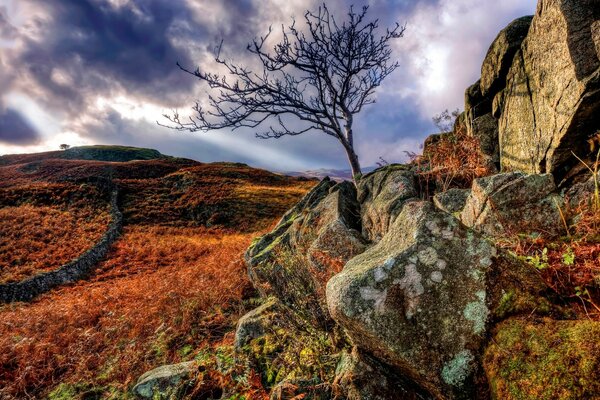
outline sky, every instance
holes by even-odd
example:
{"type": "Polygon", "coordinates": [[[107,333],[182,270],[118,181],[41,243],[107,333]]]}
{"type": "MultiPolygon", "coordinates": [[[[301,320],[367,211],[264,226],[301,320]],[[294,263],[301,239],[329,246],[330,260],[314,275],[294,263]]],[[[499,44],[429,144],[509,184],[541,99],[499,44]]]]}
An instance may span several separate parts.
{"type": "MultiPolygon", "coordinates": [[[[253,66],[255,61],[245,49],[248,42],[265,34],[271,24],[276,30],[296,17],[300,22],[305,11],[316,9],[323,1],[301,0],[0,0],[0,155],[55,150],[63,143],[71,145],[114,144],[154,148],[166,154],[204,161],[235,161],[277,171],[298,171],[322,168],[348,168],[342,146],[327,135],[316,133],[267,140],[255,138],[253,131],[177,132],[157,125],[167,122],[162,115],[175,111],[188,116],[195,101],[206,101],[209,87],[175,66],[177,62],[191,69],[216,70],[213,49],[223,39],[223,55],[238,64],[253,66]]],[[[338,0],[328,6],[342,20],[350,5],[369,6],[368,19],[379,18],[381,27],[392,27],[396,21],[407,26],[404,37],[392,42],[392,58],[399,61],[400,67],[386,79],[376,93],[376,103],[365,108],[355,119],[356,150],[363,166],[373,165],[381,158],[389,162],[403,162],[407,151],[417,152],[424,139],[436,130],[430,118],[446,109],[463,109],[464,89],[479,79],[481,64],[490,45],[500,30],[517,17],[534,14],[536,0],[338,0]]]]}

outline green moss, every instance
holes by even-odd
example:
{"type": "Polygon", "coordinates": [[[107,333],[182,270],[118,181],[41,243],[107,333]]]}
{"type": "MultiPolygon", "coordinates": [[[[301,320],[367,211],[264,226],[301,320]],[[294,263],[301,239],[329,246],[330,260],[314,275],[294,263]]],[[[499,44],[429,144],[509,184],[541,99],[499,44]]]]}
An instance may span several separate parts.
{"type": "Polygon", "coordinates": [[[513,319],[500,324],[491,345],[485,350],[484,367],[493,391],[493,399],[545,400],[588,399],[597,398],[600,388],[600,323],[592,321],[556,321],[547,319],[537,322],[520,319],[513,319]]]}

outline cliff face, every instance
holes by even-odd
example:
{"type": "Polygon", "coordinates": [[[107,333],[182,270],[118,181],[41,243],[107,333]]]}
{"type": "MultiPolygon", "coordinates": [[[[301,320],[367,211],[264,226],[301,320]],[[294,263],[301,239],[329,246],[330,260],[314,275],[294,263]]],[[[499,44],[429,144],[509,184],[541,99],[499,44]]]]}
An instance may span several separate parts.
{"type": "Polygon", "coordinates": [[[600,131],[600,11],[597,1],[540,0],[535,16],[517,19],[501,32],[491,46],[482,66],[481,80],[467,90],[465,96],[465,114],[459,121],[469,134],[482,138],[482,149],[507,171],[524,171],[530,173],[553,173],[559,182],[577,162],[571,151],[584,158],[589,152],[587,142],[600,131]]]}
{"type": "MultiPolygon", "coordinates": [[[[271,382],[274,398],[279,398],[426,399],[551,398],[574,399],[598,398],[600,351],[590,333],[600,330],[600,322],[578,320],[544,281],[539,273],[549,262],[545,249],[538,257],[517,257],[501,243],[518,236],[549,241],[566,234],[579,217],[562,213],[575,199],[591,199],[593,178],[570,189],[567,179],[578,162],[571,152],[583,159],[592,157],[588,143],[600,129],[600,60],[600,9],[596,1],[541,0],[535,16],[516,20],[498,35],[483,62],[481,80],[466,90],[465,113],[458,118],[455,128],[479,139],[482,153],[503,172],[475,180],[470,188],[439,192],[429,201],[418,183],[419,171],[410,166],[388,166],[361,177],[356,186],[324,180],[283,218],[275,230],[258,240],[245,254],[251,279],[263,296],[270,296],[277,306],[268,308],[262,326],[260,310],[238,324],[238,353],[257,361],[278,320],[296,321],[295,326],[307,326],[328,338],[320,352],[338,366],[319,378],[301,367],[292,371],[282,369],[271,382]]],[[[277,355],[293,351],[282,344],[277,355]]]]}

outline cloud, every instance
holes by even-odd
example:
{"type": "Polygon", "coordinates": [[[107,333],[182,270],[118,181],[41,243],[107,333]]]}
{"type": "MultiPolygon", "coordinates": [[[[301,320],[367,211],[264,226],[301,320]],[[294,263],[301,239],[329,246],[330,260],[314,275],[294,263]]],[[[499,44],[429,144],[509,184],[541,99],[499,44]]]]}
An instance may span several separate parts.
{"type": "Polygon", "coordinates": [[[40,139],[39,133],[15,110],[8,108],[4,110],[0,110],[0,142],[12,145],[30,146],[39,143],[40,139]]]}
{"type": "MultiPolygon", "coordinates": [[[[270,24],[276,31],[294,15],[300,24],[306,9],[313,9],[323,3],[319,0],[179,0],[0,0],[8,5],[0,9],[0,105],[19,111],[22,122],[54,118],[52,126],[60,126],[60,131],[28,136],[51,148],[57,147],[54,138],[74,137],[86,143],[111,143],[155,147],[164,152],[210,161],[225,159],[281,170],[327,167],[345,167],[347,161],[340,145],[327,136],[311,135],[264,141],[255,139],[252,132],[217,132],[205,134],[181,134],[158,127],[154,122],[173,109],[189,110],[196,99],[204,101],[207,88],[175,66],[176,61],[190,68],[198,67],[211,71],[218,69],[213,58],[213,47],[224,39],[224,55],[243,65],[256,65],[245,49],[248,42],[266,33],[270,24]],[[15,107],[18,96],[34,100],[37,107],[15,107]],[[35,118],[36,109],[45,111],[44,118],[35,118]]],[[[356,142],[363,166],[373,164],[380,156],[389,161],[403,161],[405,149],[416,151],[425,136],[435,130],[429,118],[445,109],[461,107],[464,89],[478,78],[482,60],[493,38],[511,19],[534,12],[535,0],[418,0],[364,0],[361,4],[350,0],[329,5],[341,19],[350,3],[370,5],[368,18],[379,18],[381,28],[392,26],[396,22],[407,23],[406,36],[394,42],[394,56],[400,59],[401,66],[376,92],[378,103],[366,108],[356,120],[356,142]]]]}

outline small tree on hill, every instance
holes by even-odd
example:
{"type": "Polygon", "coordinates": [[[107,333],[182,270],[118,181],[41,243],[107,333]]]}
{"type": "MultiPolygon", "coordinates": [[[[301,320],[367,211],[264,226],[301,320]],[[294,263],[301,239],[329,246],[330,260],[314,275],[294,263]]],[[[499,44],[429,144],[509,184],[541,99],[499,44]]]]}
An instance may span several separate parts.
{"type": "Polygon", "coordinates": [[[183,121],[177,112],[164,116],[173,123],[168,126],[178,130],[207,131],[228,128],[255,128],[268,120],[272,122],[267,131],[255,134],[260,138],[279,138],[286,135],[298,135],[311,131],[318,131],[336,138],[342,145],[347,155],[354,177],[359,176],[361,172],[359,160],[355,150],[353,124],[355,115],[361,112],[364,106],[375,102],[373,95],[375,90],[389,74],[398,67],[398,63],[391,60],[390,40],[403,37],[405,27],[398,24],[378,35],[378,20],[366,22],[367,6],[357,13],[351,7],[344,22],[336,21],[325,4],[315,12],[305,12],[306,31],[300,30],[295,21],[286,29],[282,27],[282,40],[269,51],[264,47],[272,31],[271,27],[265,37],[253,40],[246,49],[257,58],[263,69],[257,73],[244,66],[237,65],[220,57],[222,42],[216,50],[216,60],[228,73],[224,75],[199,70],[191,71],[177,64],[184,71],[207,83],[217,93],[208,97],[208,111],[197,102],[194,107],[195,115],[183,121]]]}
{"type": "Polygon", "coordinates": [[[59,148],[62,150],[66,150],[70,148],[71,146],[68,144],[60,144],[59,148]]]}

